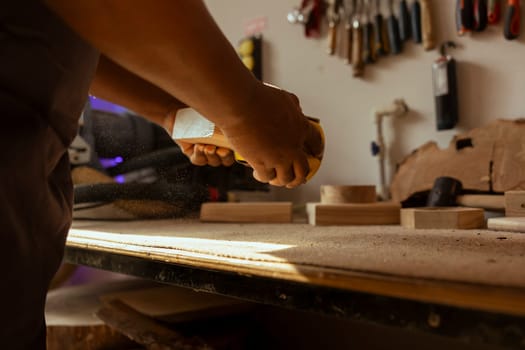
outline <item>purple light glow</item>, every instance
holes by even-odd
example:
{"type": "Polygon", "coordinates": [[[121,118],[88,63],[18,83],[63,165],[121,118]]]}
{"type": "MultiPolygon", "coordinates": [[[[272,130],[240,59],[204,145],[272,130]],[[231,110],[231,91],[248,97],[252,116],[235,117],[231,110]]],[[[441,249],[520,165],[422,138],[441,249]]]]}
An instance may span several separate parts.
{"type": "Polygon", "coordinates": [[[124,161],[123,157],[119,156],[112,158],[99,158],[99,161],[103,168],[108,169],[106,168],[114,167],[123,162],[124,161]]]}
{"type": "Polygon", "coordinates": [[[125,177],[122,175],[118,175],[114,177],[114,180],[118,183],[125,183],[125,177]]]}

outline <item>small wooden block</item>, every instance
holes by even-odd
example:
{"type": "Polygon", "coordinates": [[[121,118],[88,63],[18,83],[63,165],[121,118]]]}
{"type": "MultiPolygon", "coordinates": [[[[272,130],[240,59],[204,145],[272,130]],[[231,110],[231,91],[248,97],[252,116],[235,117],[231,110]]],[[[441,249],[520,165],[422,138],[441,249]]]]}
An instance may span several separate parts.
{"type": "Polygon", "coordinates": [[[376,202],[377,197],[375,185],[348,186],[340,185],[322,185],[320,190],[321,194],[321,203],[326,204],[353,203],[372,203],[376,202]]]}
{"type": "Polygon", "coordinates": [[[505,215],[508,217],[525,217],[525,191],[506,191],[505,194],[505,215]]]}
{"type": "Polygon", "coordinates": [[[411,208],[401,209],[401,225],[406,228],[419,229],[472,229],[485,227],[484,209],[475,208],[453,207],[445,207],[435,208],[427,207],[425,208],[411,208]]]}
{"type": "Polygon", "coordinates": [[[200,220],[206,222],[228,222],[251,223],[288,223],[292,221],[292,202],[241,202],[239,203],[203,203],[201,207],[200,216],[200,220]]]}
{"type": "Polygon", "coordinates": [[[490,218],[487,223],[488,229],[494,230],[507,231],[518,232],[525,233],[525,217],[503,217],[501,218],[490,218]]]}
{"type": "Polygon", "coordinates": [[[112,293],[106,294],[99,297],[101,301],[106,302],[117,299],[144,315],[152,318],[159,319],[170,322],[183,322],[220,316],[246,311],[250,304],[240,300],[213,294],[196,292],[190,289],[168,286],[157,287],[112,293]]]}
{"type": "Polygon", "coordinates": [[[400,218],[400,204],[391,202],[378,202],[376,203],[369,203],[353,204],[349,203],[335,204],[313,203],[307,203],[307,212],[310,225],[380,225],[399,224],[400,218]]]}

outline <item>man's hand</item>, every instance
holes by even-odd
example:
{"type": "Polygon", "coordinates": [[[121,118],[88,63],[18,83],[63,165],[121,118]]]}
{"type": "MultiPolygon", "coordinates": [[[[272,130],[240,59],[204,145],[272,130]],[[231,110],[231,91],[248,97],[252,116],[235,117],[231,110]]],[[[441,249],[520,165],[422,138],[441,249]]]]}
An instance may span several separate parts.
{"type": "Polygon", "coordinates": [[[323,146],[321,138],[317,130],[308,120],[302,112],[296,96],[283,90],[268,85],[260,84],[255,90],[250,101],[243,101],[240,113],[219,126],[234,148],[248,163],[254,170],[253,175],[259,181],[278,186],[295,187],[304,183],[310,170],[307,161],[307,156],[321,156],[323,152],[323,146]]]}
{"type": "Polygon", "coordinates": [[[222,166],[230,166],[234,164],[235,159],[232,150],[225,148],[212,145],[198,144],[187,143],[187,142],[176,141],[185,155],[189,158],[192,164],[201,166],[208,165],[215,167],[222,166]]]}

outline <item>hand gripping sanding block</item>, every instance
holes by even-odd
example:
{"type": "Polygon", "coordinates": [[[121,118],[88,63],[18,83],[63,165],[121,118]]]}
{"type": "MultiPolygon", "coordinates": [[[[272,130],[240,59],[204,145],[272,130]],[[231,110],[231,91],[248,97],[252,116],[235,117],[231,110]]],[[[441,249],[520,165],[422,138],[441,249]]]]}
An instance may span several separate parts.
{"type": "MultiPolygon", "coordinates": [[[[185,108],[179,110],[176,115],[172,133],[172,138],[177,141],[181,141],[191,143],[209,144],[230,149],[234,151],[236,161],[247,166],[247,164],[242,155],[236,152],[222,132],[215,124],[193,109],[191,108],[185,108]]],[[[320,167],[322,156],[312,156],[308,156],[310,171],[307,177],[307,181],[312,178],[320,167]]],[[[325,139],[324,132],[320,124],[318,119],[308,117],[309,122],[316,127],[320,135],[324,147],[325,139]]]]}

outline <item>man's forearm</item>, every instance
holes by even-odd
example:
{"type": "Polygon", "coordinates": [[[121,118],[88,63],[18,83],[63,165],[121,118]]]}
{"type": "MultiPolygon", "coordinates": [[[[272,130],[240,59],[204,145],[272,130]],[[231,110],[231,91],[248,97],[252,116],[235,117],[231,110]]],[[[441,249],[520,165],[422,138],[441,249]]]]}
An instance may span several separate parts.
{"type": "Polygon", "coordinates": [[[101,56],[96,73],[91,85],[90,93],[97,97],[105,99],[123,106],[156,123],[163,126],[167,126],[173,116],[169,114],[185,106],[184,104],[163,90],[135,75],[118,65],[104,56],[101,56]]]}
{"type": "Polygon", "coordinates": [[[240,61],[236,53],[215,23],[201,0],[158,0],[154,1],[88,0],[47,0],[48,5],[84,38],[100,49],[102,53],[115,62],[191,106],[220,125],[244,114],[259,83],[240,61]]]}

